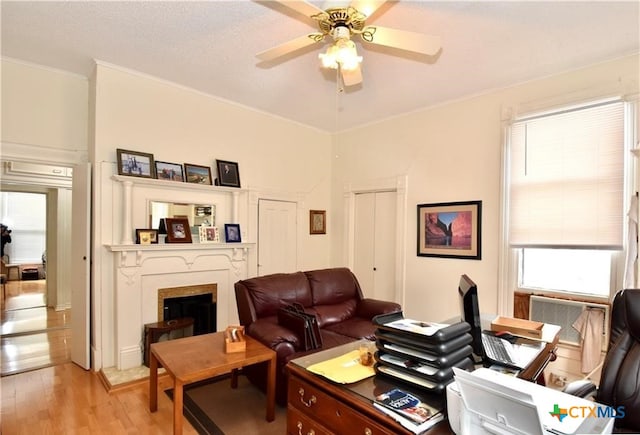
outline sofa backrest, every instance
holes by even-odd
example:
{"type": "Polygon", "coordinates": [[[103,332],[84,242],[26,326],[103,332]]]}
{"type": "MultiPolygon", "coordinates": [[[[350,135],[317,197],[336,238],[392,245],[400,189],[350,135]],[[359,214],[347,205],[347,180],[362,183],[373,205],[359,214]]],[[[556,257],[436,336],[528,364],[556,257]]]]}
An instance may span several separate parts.
{"type": "Polygon", "coordinates": [[[311,289],[313,305],[325,305],[341,303],[350,300],[354,300],[358,301],[362,299],[362,292],[358,282],[354,274],[347,268],[332,268],[309,271],[304,272],[309,282],[311,289]]]}
{"type": "Polygon", "coordinates": [[[307,307],[312,304],[311,288],[306,276],[303,272],[281,273],[241,280],[235,283],[236,296],[241,324],[246,324],[259,318],[276,315],[278,308],[287,303],[298,302],[307,307]]]}

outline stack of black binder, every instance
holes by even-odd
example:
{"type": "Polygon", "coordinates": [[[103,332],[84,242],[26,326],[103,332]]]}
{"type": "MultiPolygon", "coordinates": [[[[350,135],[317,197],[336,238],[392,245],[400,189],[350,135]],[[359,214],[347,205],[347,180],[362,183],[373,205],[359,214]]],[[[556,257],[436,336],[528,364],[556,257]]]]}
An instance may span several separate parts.
{"type": "Polygon", "coordinates": [[[446,387],[453,379],[453,366],[466,370],[472,370],[473,366],[470,327],[468,323],[462,322],[448,325],[405,319],[402,312],[378,315],[372,320],[377,327],[375,334],[377,351],[375,355],[376,362],[375,367],[376,373],[394,378],[434,393],[444,393],[446,387]]]}

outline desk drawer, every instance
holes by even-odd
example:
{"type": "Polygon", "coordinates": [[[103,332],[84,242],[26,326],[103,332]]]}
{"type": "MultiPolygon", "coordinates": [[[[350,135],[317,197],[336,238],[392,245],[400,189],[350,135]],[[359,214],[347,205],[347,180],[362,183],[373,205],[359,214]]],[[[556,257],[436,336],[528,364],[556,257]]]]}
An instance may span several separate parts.
{"type": "Polygon", "coordinates": [[[295,408],[314,421],[320,422],[331,431],[353,435],[395,435],[395,431],[389,430],[335,398],[321,391],[317,388],[295,377],[289,377],[288,396],[289,408],[295,408]]]}
{"type": "Polygon", "coordinates": [[[300,411],[290,405],[287,407],[287,435],[333,435],[335,434],[325,428],[317,422],[311,419],[300,411]]]}

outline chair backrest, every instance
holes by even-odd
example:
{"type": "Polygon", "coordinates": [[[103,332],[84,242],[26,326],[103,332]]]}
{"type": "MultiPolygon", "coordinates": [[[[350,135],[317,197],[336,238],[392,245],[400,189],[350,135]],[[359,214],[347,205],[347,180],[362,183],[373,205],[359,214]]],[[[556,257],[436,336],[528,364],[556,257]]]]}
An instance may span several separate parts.
{"type": "Polygon", "coordinates": [[[625,289],[618,292],[614,298],[611,313],[611,328],[609,345],[603,366],[596,400],[615,409],[622,406],[625,413],[624,418],[616,419],[616,427],[634,431],[640,432],[640,380],[638,376],[640,372],[640,289],[625,289]]]}

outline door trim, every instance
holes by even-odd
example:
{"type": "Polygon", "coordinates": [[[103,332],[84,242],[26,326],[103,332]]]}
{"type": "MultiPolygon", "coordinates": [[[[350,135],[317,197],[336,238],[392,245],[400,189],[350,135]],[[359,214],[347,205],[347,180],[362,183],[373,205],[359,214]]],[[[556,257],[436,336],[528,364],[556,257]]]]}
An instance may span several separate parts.
{"type": "Polygon", "coordinates": [[[363,193],[390,192],[396,192],[396,209],[395,284],[395,301],[403,306],[405,301],[406,269],[406,224],[407,202],[407,190],[408,178],[405,174],[401,176],[373,180],[352,182],[345,184],[343,189],[344,205],[344,244],[343,248],[348,267],[353,270],[355,250],[355,195],[363,193]]]}

